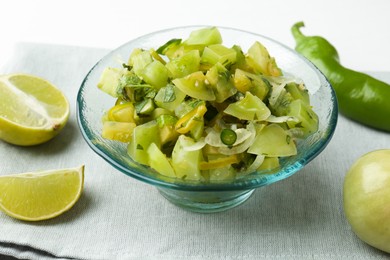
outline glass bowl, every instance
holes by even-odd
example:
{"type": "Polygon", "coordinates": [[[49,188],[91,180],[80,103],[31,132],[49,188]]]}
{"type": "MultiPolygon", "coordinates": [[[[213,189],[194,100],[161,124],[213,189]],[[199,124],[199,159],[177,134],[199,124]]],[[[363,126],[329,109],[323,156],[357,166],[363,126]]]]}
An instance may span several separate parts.
{"type": "Polygon", "coordinates": [[[78,123],[84,138],[90,147],[99,155],[114,167],[128,176],[155,186],[164,197],[176,205],[195,212],[216,212],[230,209],[246,201],[256,189],[276,182],[286,178],[300,170],[318,155],[324,149],[331,139],[336,126],[338,112],[336,96],[330,84],[321,72],[311,63],[293,50],[271,39],[264,36],[236,29],[219,27],[223,40],[223,44],[227,46],[240,45],[245,52],[255,41],[261,42],[268,50],[284,73],[291,74],[303,80],[309,92],[313,108],[319,118],[319,130],[309,137],[297,143],[298,152],[296,156],[281,159],[279,168],[273,172],[254,172],[230,182],[210,183],[200,183],[170,178],[160,175],[150,168],[134,162],[127,154],[127,144],[104,139],[101,135],[102,125],[101,116],[116,102],[113,98],[97,88],[97,84],[104,67],[121,67],[120,61],[126,61],[134,48],[157,48],[172,38],[187,38],[191,31],[201,28],[205,26],[189,26],[170,29],[148,34],[128,42],[111,52],[100,60],[89,72],[82,83],[77,98],[77,113],[78,123]]]}

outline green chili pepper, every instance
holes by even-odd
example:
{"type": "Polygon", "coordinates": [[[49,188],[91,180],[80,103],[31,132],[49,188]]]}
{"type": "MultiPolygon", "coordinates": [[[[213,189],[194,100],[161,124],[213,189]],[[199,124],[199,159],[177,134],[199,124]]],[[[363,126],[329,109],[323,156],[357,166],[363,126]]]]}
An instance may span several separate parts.
{"type": "Polygon", "coordinates": [[[336,93],[339,105],[340,112],[350,118],[363,124],[382,130],[390,131],[390,85],[366,74],[343,67],[340,63],[338,53],[334,46],[321,36],[306,36],[301,33],[300,28],[304,26],[304,22],[299,22],[292,26],[291,31],[296,43],[295,50],[300,53],[318,67],[327,78],[333,87],[336,93]]]}
{"type": "Polygon", "coordinates": [[[234,144],[235,143],[237,138],[237,134],[233,130],[229,129],[226,128],[221,131],[220,138],[223,144],[230,146],[234,144]]]}

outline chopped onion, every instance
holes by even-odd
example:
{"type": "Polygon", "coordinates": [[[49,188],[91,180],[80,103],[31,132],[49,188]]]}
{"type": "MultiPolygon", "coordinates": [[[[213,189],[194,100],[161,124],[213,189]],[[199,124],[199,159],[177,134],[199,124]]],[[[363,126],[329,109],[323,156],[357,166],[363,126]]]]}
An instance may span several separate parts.
{"type": "Polygon", "coordinates": [[[269,99],[269,104],[272,106],[274,106],[276,103],[279,97],[284,89],[286,85],[286,83],[282,83],[282,84],[274,86],[273,87],[270,98],[269,99]]]}
{"type": "Polygon", "coordinates": [[[269,99],[269,103],[271,106],[275,105],[283,90],[287,84],[294,82],[298,84],[302,84],[302,80],[298,78],[293,77],[289,76],[291,77],[264,77],[270,82],[272,86],[272,90],[271,95],[269,99]]]}
{"type": "MultiPolygon", "coordinates": [[[[227,147],[227,145],[223,143],[220,136],[220,132],[215,131],[217,130],[212,129],[207,135],[205,139],[205,142],[210,145],[216,147],[227,147]]],[[[237,145],[242,143],[249,138],[252,134],[249,130],[243,128],[239,128],[233,131],[237,134],[237,138],[234,144],[232,145],[233,147],[237,145]]]]}
{"type": "Polygon", "coordinates": [[[283,116],[277,117],[273,115],[270,115],[265,121],[272,123],[284,123],[288,121],[290,121],[299,122],[299,121],[296,117],[290,116],[283,116]]]}
{"type": "Polygon", "coordinates": [[[241,174],[248,174],[257,170],[261,165],[264,161],[265,157],[264,155],[257,155],[254,161],[253,162],[245,171],[241,172],[241,174]]]}
{"type": "Polygon", "coordinates": [[[198,141],[191,145],[185,146],[183,146],[183,150],[186,151],[194,151],[202,149],[206,144],[205,139],[204,137],[203,137],[198,140],[198,141]]]}
{"type": "Polygon", "coordinates": [[[294,77],[295,76],[292,75],[288,76],[280,77],[266,76],[262,76],[266,79],[272,84],[273,83],[275,83],[279,85],[282,84],[286,84],[294,82],[298,84],[302,83],[303,82],[302,79],[294,77]]]}
{"type": "Polygon", "coordinates": [[[304,135],[304,131],[302,129],[298,128],[290,128],[292,129],[288,129],[287,132],[290,135],[294,138],[302,138],[304,135]]]}

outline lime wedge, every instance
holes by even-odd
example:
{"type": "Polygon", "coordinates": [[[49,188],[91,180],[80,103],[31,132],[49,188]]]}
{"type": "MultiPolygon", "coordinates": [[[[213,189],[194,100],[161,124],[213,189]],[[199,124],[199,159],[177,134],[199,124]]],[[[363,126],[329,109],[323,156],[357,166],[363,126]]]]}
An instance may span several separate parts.
{"type": "Polygon", "coordinates": [[[70,209],[78,200],[83,190],[84,178],[84,166],[74,168],[60,169],[44,171],[32,172],[0,176],[0,209],[10,216],[19,219],[29,221],[36,221],[49,219],[57,216],[70,209]]]}

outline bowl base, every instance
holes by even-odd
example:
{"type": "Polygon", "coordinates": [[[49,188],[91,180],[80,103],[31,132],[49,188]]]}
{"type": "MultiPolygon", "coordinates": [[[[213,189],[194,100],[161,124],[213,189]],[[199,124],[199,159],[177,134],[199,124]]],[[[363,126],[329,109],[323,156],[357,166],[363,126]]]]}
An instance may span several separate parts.
{"type": "Polygon", "coordinates": [[[159,187],[157,188],[162,196],[175,205],[187,210],[194,212],[203,213],[212,213],[221,212],[235,207],[245,202],[254,193],[254,189],[249,190],[235,191],[214,191],[210,192],[200,191],[186,191],[167,189],[159,187]]]}

